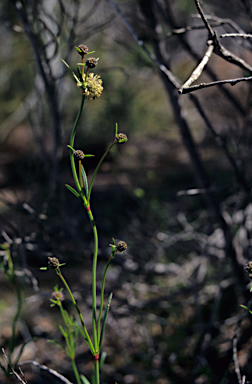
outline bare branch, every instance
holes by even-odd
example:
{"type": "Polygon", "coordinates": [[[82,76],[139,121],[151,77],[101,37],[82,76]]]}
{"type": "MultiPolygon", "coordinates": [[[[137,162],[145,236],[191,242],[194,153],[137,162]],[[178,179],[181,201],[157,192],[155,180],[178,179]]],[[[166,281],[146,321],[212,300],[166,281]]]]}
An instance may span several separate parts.
{"type": "Polygon", "coordinates": [[[240,67],[241,68],[247,70],[252,73],[252,66],[251,66],[242,59],[235,55],[231,52],[221,45],[217,37],[216,33],[215,33],[213,41],[214,47],[214,53],[221,57],[225,60],[240,67]]]}
{"type": "Polygon", "coordinates": [[[3,356],[8,366],[8,367],[12,373],[17,379],[18,380],[23,384],[27,384],[27,381],[26,381],[22,372],[21,370],[21,376],[16,373],[9,363],[8,360],[7,356],[6,356],[4,348],[2,348],[2,350],[3,356]],[[22,379],[21,377],[22,375],[22,379]]]}
{"type": "Polygon", "coordinates": [[[206,27],[209,33],[209,38],[213,37],[214,36],[214,32],[211,27],[209,23],[208,22],[207,18],[205,16],[198,0],[195,0],[195,4],[202,20],[206,27]]]}
{"type": "Polygon", "coordinates": [[[199,90],[199,89],[211,87],[216,85],[225,84],[230,84],[233,86],[240,82],[246,81],[250,81],[252,80],[252,76],[248,77],[245,77],[233,79],[224,80],[216,81],[208,83],[201,83],[197,85],[190,87],[186,88],[182,88],[177,91],[181,94],[185,94],[199,90]]]}
{"type": "Polygon", "coordinates": [[[190,87],[191,84],[199,78],[202,73],[203,70],[207,64],[213,52],[214,48],[215,47],[211,44],[208,48],[204,56],[201,61],[192,73],[188,80],[185,82],[179,90],[179,94],[181,94],[183,93],[183,89],[186,88],[190,87]]]}
{"type": "Polygon", "coordinates": [[[221,38],[230,37],[241,37],[245,39],[246,38],[252,38],[252,34],[238,33],[228,33],[220,35],[221,38]]]}
{"type": "Polygon", "coordinates": [[[32,360],[28,360],[18,364],[21,366],[22,365],[31,364],[43,370],[48,372],[56,377],[62,381],[63,383],[68,384],[72,384],[69,380],[62,375],[60,374],[56,371],[44,365],[41,365],[35,361],[32,360]]]}
{"type": "MultiPolygon", "coordinates": [[[[243,31],[233,20],[226,18],[220,18],[216,16],[210,15],[205,15],[205,17],[208,21],[211,20],[220,23],[220,25],[227,24],[231,26],[237,33],[243,33],[243,31]]],[[[195,15],[191,15],[196,18],[200,18],[201,17],[197,14],[195,15]]]]}
{"type": "Polygon", "coordinates": [[[233,359],[235,368],[236,376],[237,374],[238,383],[241,384],[242,384],[243,381],[242,378],[239,365],[237,354],[237,343],[238,339],[237,336],[240,324],[240,322],[238,322],[233,338],[233,359]]]}

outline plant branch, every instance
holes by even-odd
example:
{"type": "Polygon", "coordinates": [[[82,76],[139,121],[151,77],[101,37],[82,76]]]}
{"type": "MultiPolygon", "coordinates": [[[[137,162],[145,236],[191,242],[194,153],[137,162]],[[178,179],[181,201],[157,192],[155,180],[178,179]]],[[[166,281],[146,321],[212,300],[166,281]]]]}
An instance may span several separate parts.
{"type": "Polygon", "coordinates": [[[246,81],[250,81],[252,80],[252,76],[248,77],[245,77],[233,79],[223,80],[216,81],[208,83],[201,83],[197,85],[185,88],[183,87],[180,88],[178,92],[180,93],[178,94],[185,94],[196,91],[200,89],[206,88],[218,85],[225,84],[230,84],[233,86],[240,82],[246,81]]]}

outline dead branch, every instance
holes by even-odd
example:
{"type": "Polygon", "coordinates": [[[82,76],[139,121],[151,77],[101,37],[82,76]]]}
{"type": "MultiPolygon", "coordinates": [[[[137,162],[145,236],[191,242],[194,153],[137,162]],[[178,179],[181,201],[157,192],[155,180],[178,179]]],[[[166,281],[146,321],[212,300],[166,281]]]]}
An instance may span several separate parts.
{"type": "Polygon", "coordinates": [[[240,33],[228,33],[220,35],[221,38],[230,37],[241,37],[245,39],[246,38],[252,38],[252,34],[240,33]]]}
{"type": "Polygon", "coordinates": [[[5,351],[3,347],[2,350],[3,356],[5,360],[8,367],[12,373],[17,379],[19,381],[23,384],[27,384],[27,381],[25,379],[23,374],[21,370],[20,369],[20,374],[19,376],[17,372],[15,372],[15,371],[11,366],[8,361],[8,359],[5,353],[5,351]]]}
{"type": "Polygon", "coordinates": [[[186,88],[181,87],[178,92],[180,93],[178,94],[184,94],[199,90],[199,89],[211,87],[216,85],[225,84],[230,84],[233,86],[240,82],[246,81],[250,81],[252,80],[252,76],[248,77],[245,77],[233,79],[223,80],[216,81],[208,83],[201,83],[197,85],[186,88]]]}
{"type": "Polygon", "coordinates": [[[199,78],[208,62],[213,52],[214,48],[212,44],[210,44],[204,56],[201,61],[192,73],[188,80],[184,83],[180,89],[178,90],[179,94],[182,94],[184,88],[189,88],[191,84],[199,78]]]}
{"type": "Polygon", "coordinates": [[[18,364],[21,366],[22,365],[31,364],[43,370],[48,372],[62,381],[63,383],[68,384],[72,384],[69,380],[62,375],[60,374],[56,371],[44,365],[41,365],[35,361],[31,360],[28,360],[18,364]]]}

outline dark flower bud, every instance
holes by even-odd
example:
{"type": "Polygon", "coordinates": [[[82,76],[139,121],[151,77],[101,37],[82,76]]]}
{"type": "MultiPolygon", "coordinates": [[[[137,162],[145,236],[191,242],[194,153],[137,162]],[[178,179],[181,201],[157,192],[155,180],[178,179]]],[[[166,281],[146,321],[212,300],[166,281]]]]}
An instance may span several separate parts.
{"type": "Polygon", "coordinates": [[[94,68],[96,67],[98,62],[97,59],[96,59],[93,57],[89,58],[86,60],[86,66],[90,69],[94,68]]]}
{"type": "Polygon", "coordinates": [[[82,57],[86,54],[88,53],[88,47],[84,45],[79,45],[78,48],[79,49],[78,52],[82,57]]]}
{"type": "Polygon", "coordinates": [[[116,140],[118,143],[123,143],[127,141],[128,139],[126,135],[122,133],[119,133],[118,135],[117,133],[116,140]]]}
{"type": "Polygon", "coordinates": [[[78,160],[83,160],[85,156],[83,152],[84,151],[78,150],[77,150],[73,152],[74,157],[78,160]]]}
{"type": "Polygon", "coordinates": [[[120,252],[122,252],[126,251],[127,247],[127,246],[126,242],[122,241],[119,241],[116,246],[116,250],[120,252]]]}
{"type": "Polygon", "coordinates": [[[249,277],[249,279],[251,279],[252,281],[252,261],[250,261],[244,266],[244,270],[248,273],[249,277]]]}
{"type": "Polygon", "coordinates": [[[48,266],[52,268],[56,268],[55,269],[59,267],[60,263],[58,259],[55,257],[48,257],[48,266]]]}

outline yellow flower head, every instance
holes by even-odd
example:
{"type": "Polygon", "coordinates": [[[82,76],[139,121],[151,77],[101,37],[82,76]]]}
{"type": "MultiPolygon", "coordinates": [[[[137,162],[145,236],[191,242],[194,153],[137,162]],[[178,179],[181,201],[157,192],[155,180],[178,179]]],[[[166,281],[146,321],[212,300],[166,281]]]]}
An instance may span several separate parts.
{"type": "MultiPolygon", "coordinates": [[[[94,73],[89,73],[85,83],[85,86],[84,93],[87,98],[91,100],[95,99],[101,96],[103,90],[102,81],[99,75],[95,75],[94,73]]],[[[83,83],[79,82],[78,81],[77,86],[81,87],[83,83]]]]}

